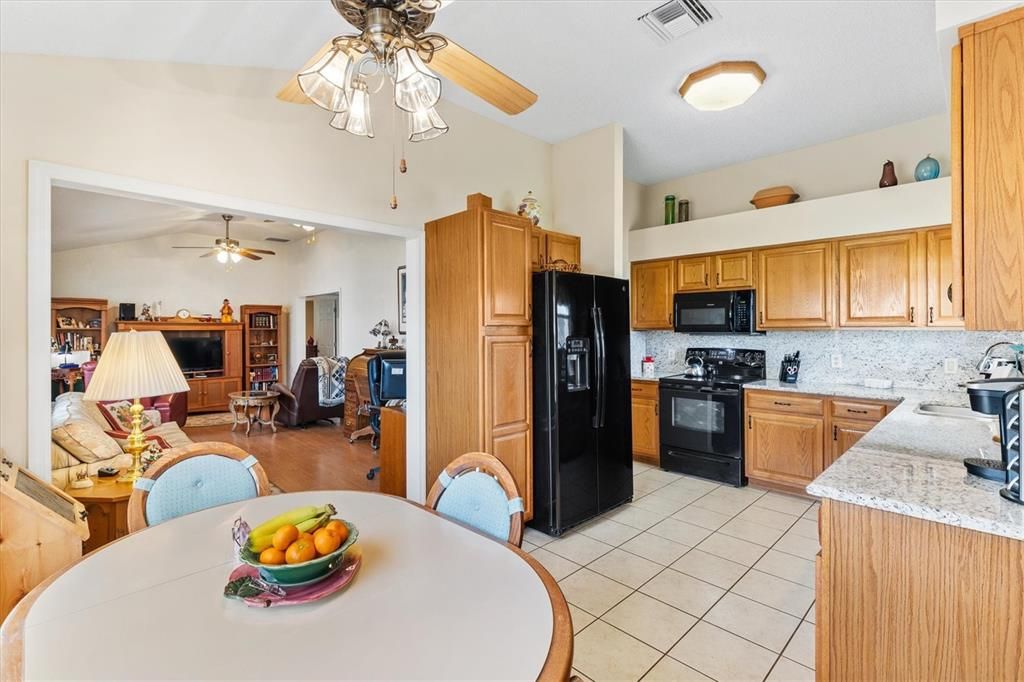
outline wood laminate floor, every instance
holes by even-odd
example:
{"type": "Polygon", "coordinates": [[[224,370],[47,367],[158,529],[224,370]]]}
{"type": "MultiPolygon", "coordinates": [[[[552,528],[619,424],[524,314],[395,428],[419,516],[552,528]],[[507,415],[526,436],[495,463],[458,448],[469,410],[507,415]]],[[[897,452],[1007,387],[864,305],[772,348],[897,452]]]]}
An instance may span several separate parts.
{"type": "Polygon", "coordinates": [[[368,437],[350,445],[343,435],[341,426],[320,422],[304,429],[279,426],[276,435],[266,426],[261,433],[256,425],[248,437],[242,428],[232,433],[230,425],[190,428],[184,430],[193,441],[218,441],[232,443],[246,450],[256,457],[273,483],[286,492],[297,492],[309,490],[348,490],[379,491],[379,478],[372,481],[365,479],[368,468],[379,465],[379,457],[370,446],[368,437]]]}

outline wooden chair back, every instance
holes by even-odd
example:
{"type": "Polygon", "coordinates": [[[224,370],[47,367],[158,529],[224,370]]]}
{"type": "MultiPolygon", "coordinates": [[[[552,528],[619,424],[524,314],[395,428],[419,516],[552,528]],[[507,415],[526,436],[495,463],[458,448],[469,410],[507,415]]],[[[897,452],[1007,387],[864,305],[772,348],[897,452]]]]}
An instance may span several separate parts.
{"type": "MultiPolygon", "coordinates": [[[[522,500],[513,477],[507,468],[495,456],[482,452],[470,452],[462,455],[449,463],[433,485],[426,499],[426,506],[444,515],[444,510],[438,508],[444,495],[452,489],[452,483],[461,476],[475,472],[486,474],[495,480],[504,493],[509,514],[508,538],[500,538],[517,547],[521,546],[524,522],[523,517],[522,500]]],[[[452,516],[457,520],[493,536],[494,534],[474,523],[472,517],[464,516],[452,516]]]]}
{"type": "MultiPolygon", "coordinates": [[[[128,531],[133,532],[149,526],[146,511],[150,493],[160,478],[173,468],[194,458],[208,456],[222,457],[237,461],[239,465],[246,467],[254,480],[257,496],[270,495],[270,483],[263,468],[249,453],[234,445],[222,442],[201,442],[169,450],[149,466],[143,477],[137,480],[128,503],[128,531]]],[[[200,506],[182,512],[198,511],[212,505],[200,506]]],[[[216,481],[211,481],[210,485],[216,485],[216,481]]]]}

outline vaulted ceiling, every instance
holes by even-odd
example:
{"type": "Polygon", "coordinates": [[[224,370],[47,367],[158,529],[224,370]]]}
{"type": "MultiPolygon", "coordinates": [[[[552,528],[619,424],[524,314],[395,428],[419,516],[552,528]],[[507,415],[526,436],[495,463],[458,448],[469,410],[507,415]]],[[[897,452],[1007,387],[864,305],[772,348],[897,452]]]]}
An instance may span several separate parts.
{"type": "MultiPolygon", "coordinates": [[[[536,137],[555,143],[613,121],[625,128],[625,170],[628,178],[647,183],[718,167],[929,116],[944,111],[946,104],[936,40],[934,0],[710,0],[721,18],[667,45],[656,44],[636,18],[664,0],[457,0],[440,13],[431,29],[450,36],[539,94],[539,103],[518,117],[508,117],[450,83],[444,88],[444,98],[536,137]],[[727,59],[757,60],[768,74],[764,87],[743,106],[724,112],[696,112],[678,98],[677,89],[686,73],[714,62],[727,59]]],[[[329,37],[351,30],[325,0],[155,0],[135,2],[3,0],[0,4],[0,47],[5,51],[260,67],[295,70],[329,37]]]]}

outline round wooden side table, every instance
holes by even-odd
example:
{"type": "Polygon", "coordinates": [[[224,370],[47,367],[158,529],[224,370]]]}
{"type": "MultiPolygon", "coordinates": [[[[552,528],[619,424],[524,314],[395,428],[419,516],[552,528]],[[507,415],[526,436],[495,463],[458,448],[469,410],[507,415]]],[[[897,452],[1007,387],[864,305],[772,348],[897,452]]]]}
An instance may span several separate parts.
{"type": "Polygon", "coordinates": [[[229,393],[229,409],[233,417],[232,432],[236,429],[238,425],[244,423],[246,427],[246,435],[249,435],[252,424],[259,424],[261,432],[265,425],[270,426],[274,433],[276,433],[275,418],[280,409],[279,398],[279,393],[275,391],[242,391],[229,393]],[[264,414],[269,415],[266,419],[262,418],[264,414]]]}

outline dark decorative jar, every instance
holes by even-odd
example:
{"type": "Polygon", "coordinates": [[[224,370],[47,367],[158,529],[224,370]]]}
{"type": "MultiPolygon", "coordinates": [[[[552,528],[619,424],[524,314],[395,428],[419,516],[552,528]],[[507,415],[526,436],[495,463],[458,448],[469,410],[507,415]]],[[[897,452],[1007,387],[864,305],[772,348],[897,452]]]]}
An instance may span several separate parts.
{"type": "Polygon", "coordinates": [[[882,175],[879,184],[880,188],[898,185],[898,180],[895,173],[894,164],[891,160],[887,160],[883,166],[882,175]]]}

